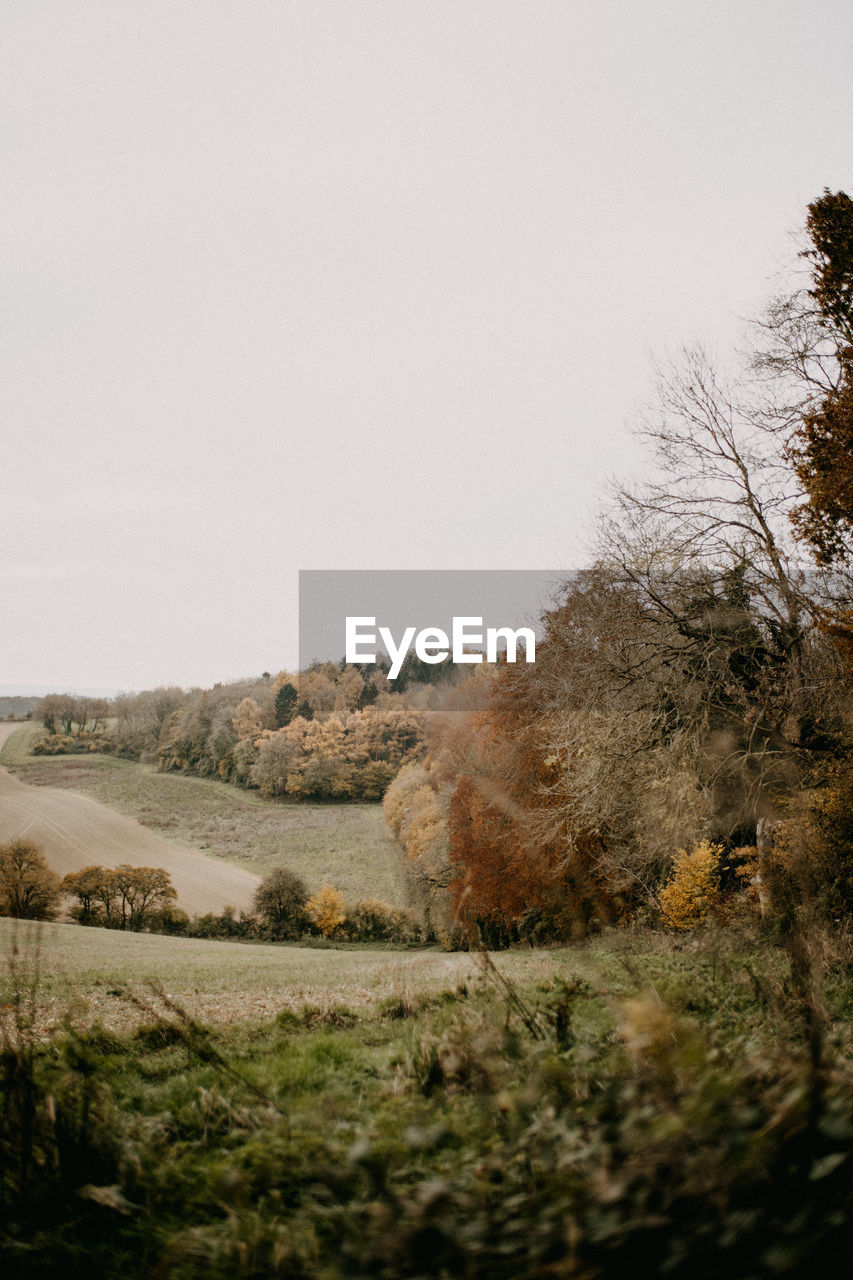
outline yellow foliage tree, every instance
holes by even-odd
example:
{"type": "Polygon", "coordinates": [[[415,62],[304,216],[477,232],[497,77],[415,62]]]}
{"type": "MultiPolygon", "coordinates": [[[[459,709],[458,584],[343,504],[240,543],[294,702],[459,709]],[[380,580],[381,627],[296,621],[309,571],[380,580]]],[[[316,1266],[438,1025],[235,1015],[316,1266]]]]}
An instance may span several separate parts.
{"type": "Polygon", "coordinates": [[[330,937],[346,920],[345,902],[343,896],[330,885],[324,884],[319,892],[311,897],[306,904],[306,911],[309,917],[320,930],[324,937],[330,937]]]}
{"type": "Polygon", "coordinates": [[[712,910],[718,905],[720,897],[719,880],[719,864],[724,851],[722,845],[701,841],[690,852],[680,849],[675,858],[671,878],[660,894],[660,903],[663,919],[666,925],[676,930],[688,930],[704,922],[712,910]]]}
{"type": "Polygon", "coordinates": [[[264,728],[263,715],[256,701],[250,697],[244,697],[240,703],[232,720],[233,727],[239,739],[249,739],[258,736],[264,728]]]}

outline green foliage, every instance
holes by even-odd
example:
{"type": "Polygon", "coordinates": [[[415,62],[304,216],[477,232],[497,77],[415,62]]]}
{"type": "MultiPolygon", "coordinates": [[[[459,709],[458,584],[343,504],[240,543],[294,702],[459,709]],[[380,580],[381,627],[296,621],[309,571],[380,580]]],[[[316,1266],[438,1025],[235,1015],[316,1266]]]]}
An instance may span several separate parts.
{"type": "Polygon", "coordinates": [[[279,688],[274,701],[274,713],[277,726],[281,728],[290,723],[296,713],[296,708],[298,701],[298,692],[295,686],[288,681],[279,688]]]}
{"type": "Polygon", "coordinates": [[[11,956],[6,997],[0,1009],[0,1262],[6,1275],[25,1278],[51,1274],[67,1276],[106,1275],[111,1265],[128,1256],[128,1241],[111,1237],[106,1224],[129,1209],[119,1189],[122,1141],[101,1066],[82,1041],[73,1036],[57,1039],[47,1061],[36,1036],[37,984],[23,979],[14,950],[11,956]]]}

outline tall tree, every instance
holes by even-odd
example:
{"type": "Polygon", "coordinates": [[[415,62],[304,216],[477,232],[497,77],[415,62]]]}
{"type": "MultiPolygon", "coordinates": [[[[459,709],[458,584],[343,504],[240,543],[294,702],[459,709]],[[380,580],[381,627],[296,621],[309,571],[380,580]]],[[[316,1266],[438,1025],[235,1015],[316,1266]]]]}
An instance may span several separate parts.
{"type": "Polygon", "coordinates": [[[269,928],[274,937],[283,939],[299,937],[305,923],[305,905],[308,899],[307,888],[299,876],[284,867],[277,867],[265,877],[256,891],[253,902],[254,909],[269,928]]]}
{"type": "Polygon", "coordinates": [[[276,694],[274,702],[274,713],[277,726],[282,728],[289,724],[294,716],[299,697],[296,687],[289,680],[279,688],[276,694]]]}
{"type": "Polygon", "coordinates": [[[794,526],[799,536],[809,543],[821,563],[828,564],[849,559],[853,553],[853,335],[853,201],[846,193],[825,191],[823,196],[808,206],[806,228],[810,244],[802,255],[810,264],[813,283],[807,294],[817,311],[816,326],[833,351],[837,373],[818,405],[808,405],[793,432],[789,453],[807,499],[794,513],[794,526]]]}

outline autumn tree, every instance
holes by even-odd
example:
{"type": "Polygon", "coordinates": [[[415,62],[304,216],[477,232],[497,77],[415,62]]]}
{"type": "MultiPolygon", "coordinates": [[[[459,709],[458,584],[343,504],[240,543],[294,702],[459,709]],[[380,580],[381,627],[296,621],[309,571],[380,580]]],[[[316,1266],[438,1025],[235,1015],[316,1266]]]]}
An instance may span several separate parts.
{"type": "Polygon", "coordinates": [[[719,904],[720,892],[719,884],[721,859],[724,851],[722,846],[703,841],[689,851],[682,849],[675,855],[671,877],[660,893],[659,899],[663,921],[668,927],[678,930],[687,930],[704,923],[719,904]]]}
{"type": "Polygon", "coordinates": [[[806,225],[809,246],[802,252],[811,270],[811,286],[798,301],[810,324],[812,347],[820,353],[824,384],[818,403],[807,397],[792,436],[788,450],[807,499],[794,513],[796,531],[813,549],[820,563],[829,563],[850,558],[853,529],[853,200],[845,192],[828,192],[808,206],[806,225]]]}
{"type": "Polygon", "coordinates": [[[330,885],[324,884],[318,893],[308,899],[305,909],[309,918],[324,937],[332,937],[346,921],[346,906],[342,895],[330,885]]]}
{"type": "Polygon", "coordinates": [[[240,703],[233,718],[234,729],[239,739],[256,737],[264,727],[262,713],[256,701],[250,697],[246,697],[240,703]]]}
{"type": "Polygon", "coordinates": [[[678,702],[678,723],[693,732],[696,755],[704,760],[704,782],[724,799],[734,820],[748,826],[799,785],[815,751],[824,749],[836,732],[829,711],[836,701],[817,625],[836,584],[810,571],[792,541],[789,518],[797,507],[798,487],[783,453],[780,436],[768,427],[764,403],[749,385],[727,385],[701,351],[693,351],[661,378],[657,402],[642,424],[642,435],[651,447],[652,480],[638,487],[621,489],[604,527],[601,564],[637,598],[644,639],[639,651],[626,652],[621,678],[644,686],[657,671],[678,702]]]}
{"type": "Polygon", "coordinates": [[[99,867],[94,869],[101,874],[93,877],[93,901],[97,902],[103,913],[103,921],[107,926],[112,927],[118,923],[119,917],[118,905],[119,893],[118,878],[115,869],[99,867]]]}
{"type": "Polygon", "coordinates": [[[61,894],[60,879],[48,866],[44,855],[38,847],[29,841],[18,839],[0,847],[0,914],[19,918],[37,920],[54,919],[61,894]]]}
{"type": "Polygon", "coordinates": [[[301,934],[305,921],[305,907],[308,897],[307,888],[300,877],[286,868],[278,867],[264,878],[255,893],[253,901],[254,910],[262,919],[273,936],[280,939],[296,938],[301,934]]]}
{"type": "Polygon", "coordinates": [[[112,880],[118,905],[118,924],[121,929],[141,930],[149,913],[162,909],[178,897],[168,872],[163,868],[141,867],[121,864],[113,870],[112,880]]]}
{"type": "Polygon", "coordinates": [[[164,868],[138,867],[122,864],[115,868],[91,865],[64,877],[61,887],[64,893],[77,899],[77,906],[72,910],[75,917],[81,924],[98,924],[137,931],[143,929],[155,915],[169,911],[177,897],[169,874],[164,868]]]}
{"type": "Polygon", "coordinates": [[[69,735],[72,731],[76,709],[75,699],[71,695],[54,693],[45,696],[40,702],[36,712],[37,718],[41,719],[49,733],[64,732],[69,735]]]}
{"type": "MultiPolygon", "coordinates": [[[[81,924],[91,924],[98,920],[103,909],[103,884],[104,868],[96,865],[90,865],[77,872],[67,874],[63,879],[61,885],[62,892],[77,899],[77,903],[72,913],[81,924]]],[[[112,903],[112,894],[109,899],[112,903]]]]}
{"type": "Polygon", "coordinates": [[[178,687],[160,687],[133,695],[122,695],[113,700],[112,711],[116,719],[114,735],[117,746],[122,753],[148,757],[155,757],[163,733],[171,717],[177,712],[185,698],[184,691],[178,687]]]}

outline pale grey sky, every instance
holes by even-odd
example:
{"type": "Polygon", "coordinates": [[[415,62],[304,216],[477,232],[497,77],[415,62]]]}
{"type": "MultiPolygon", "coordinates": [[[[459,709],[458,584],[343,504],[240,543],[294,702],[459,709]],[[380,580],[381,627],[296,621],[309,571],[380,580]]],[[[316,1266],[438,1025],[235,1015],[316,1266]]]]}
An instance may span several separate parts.
{"type": "Polygon", "coordinates": [[[243,0],[3,0],[0,56],[1,266],[0,683],[138,688],[160,682],[207,683],[295,662],[298,568],[528,568],[581,565],[599,484],[636,458],[626,428],[649,387],[651,360],[697,338],[727,351],[767,294],[807,206],[825,187],[853,190],[852,6],[845,0],[661,0],[540,3],[535,0],[243,0]]]}

